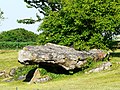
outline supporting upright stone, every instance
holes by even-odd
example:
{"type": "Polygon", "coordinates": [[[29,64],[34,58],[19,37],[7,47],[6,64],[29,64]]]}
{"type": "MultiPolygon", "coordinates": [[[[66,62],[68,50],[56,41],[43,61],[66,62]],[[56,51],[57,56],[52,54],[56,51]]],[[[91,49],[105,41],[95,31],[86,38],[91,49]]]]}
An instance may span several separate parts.
{"type": "Polygon", "coordinates": [[[38,69],[37,68],[33,74],[33,76],[29,83],[29,84],[36,83],[36,80],[40,77],[40,73],[38,69]]]}

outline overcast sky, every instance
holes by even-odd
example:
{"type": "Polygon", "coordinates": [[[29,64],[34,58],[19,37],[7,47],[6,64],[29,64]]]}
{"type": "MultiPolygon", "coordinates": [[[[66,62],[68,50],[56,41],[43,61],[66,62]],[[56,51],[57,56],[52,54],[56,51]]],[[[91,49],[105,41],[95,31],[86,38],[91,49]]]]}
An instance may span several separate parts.
{"type": "Polygon", "coordinates": [[[2,22],[0,25],[0,32],[3,31],[14,29],[19,28],[25,28],[27,30],[34,31],[32,32],[38,33],[37,30],[37,29],[39,25],[39,23],[37,23],[33,25],[19,24],[19,22],[18,24],[16,20],[20,19],[31,18],[29,17],[36,18],[35,15],[36,17],[37,10],[33,8],[27,8],[26,6],[26,2],[25,4],[24,0],[0,0],[0,7],[3,12],[4,12],[4,17],[7,18],[3,21],[2,22]]]}

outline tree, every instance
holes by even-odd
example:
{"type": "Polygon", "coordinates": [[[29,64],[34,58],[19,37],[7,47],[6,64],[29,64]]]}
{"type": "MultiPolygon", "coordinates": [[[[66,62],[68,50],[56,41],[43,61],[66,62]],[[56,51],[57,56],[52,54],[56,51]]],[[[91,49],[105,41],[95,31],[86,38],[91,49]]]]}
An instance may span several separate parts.
{"type": "Polygon", "coordinates": [[[3,20],[4,19],[3,14],[4,14],[3,11],[2,12],[0,8],[0,20],[3,20]]]}
{"type": "Polygon", "coordinates": [[[7,31],[2,31],[4,32],[0,33],[0,42],[9,42],[7,41],[14,42],[35,42],[38,35],[33,33],[33,32],[25,30],[24,28],[19,28],[11,30],[7,31]]]}
{"type": "Polygon", "coordinates": [[[48,43],[48,42],[62,45],[71,46],[79,50],[87,50],[93,48],[107,49],[111,49],[113,43],[115,43],[112,40],[112,36],[115,35],[120,34],[120,1],[118,0],[62,0],[61,3],[62,8],[60,10],[56,11],[50,11],[48,16],[47,16],[43,19],[43,23],[40,26],[38,30],[40,31],[40,30],[44,31],[39,35],[38,43],[43,44],[48,43]]]}
{"type": "Polygon", "coordinates": [[[34,7],[34,8],[38,9],[39,12],[45,15],[49,15],[49,11],[52,10],[52,11],[56,11],[60,10],[60,2],[59,4],[60,0],[24,0],[24,2],[25,2],[29,5],[28,8],[30,7],[34,7]]]}
{"type": "MultiPolygon", "coordinates": [[[[51,10],[52,11],[57,11],[61,9],[61,6],[60,1],[62,0],[24,0],[25,3],[27,3],[27,7],[29,8],[33,8],[33,7],[37,9],[39,12],[40,13],[44,15],[44,16],[48,16],[51,10]]],[[[31,24],[35,24],[33,23],[38,22],[42,20],[42,18],[37,14],[36,13],[37,20],[31,19],[33,18],[27,19],[18,20],[18,23],[31,24]]]]}

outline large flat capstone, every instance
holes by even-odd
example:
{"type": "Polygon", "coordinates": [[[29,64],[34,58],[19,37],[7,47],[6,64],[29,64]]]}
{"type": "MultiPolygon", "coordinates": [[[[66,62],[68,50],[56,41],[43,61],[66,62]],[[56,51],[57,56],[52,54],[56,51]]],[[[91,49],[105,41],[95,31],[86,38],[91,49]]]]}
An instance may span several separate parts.
{"type": "Polygon", "coordinates": [[[78,51],[73,48],[68,47],[54,44],[50,43],[47,43],[47,44],[39,46],[27,46],[22,49],[24,50],[20,50],[19,53],[18,57],[18,61],[23,64],[37,64],[44,63],[48,64],[57,65],[62,67],[67,70],[72,70],[76,68],[80,68],[86,64],[88,59],[89,58],[90,58],[96,61],[104,59],[107,55],[108,53],[105,52],[105,51],[97,49],[93,49],[89,51],[78,51]]]}

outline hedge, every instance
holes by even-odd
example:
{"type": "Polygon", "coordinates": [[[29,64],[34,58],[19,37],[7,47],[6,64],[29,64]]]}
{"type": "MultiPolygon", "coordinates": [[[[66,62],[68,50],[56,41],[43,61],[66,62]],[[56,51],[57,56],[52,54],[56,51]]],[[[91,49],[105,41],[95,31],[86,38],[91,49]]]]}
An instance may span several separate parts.
{"type": "Polygon", "coordinates": [[[36,42],[0,42],[0,49],[20,49],[26,46],[31,45],[36,45],[36,42]]]}

